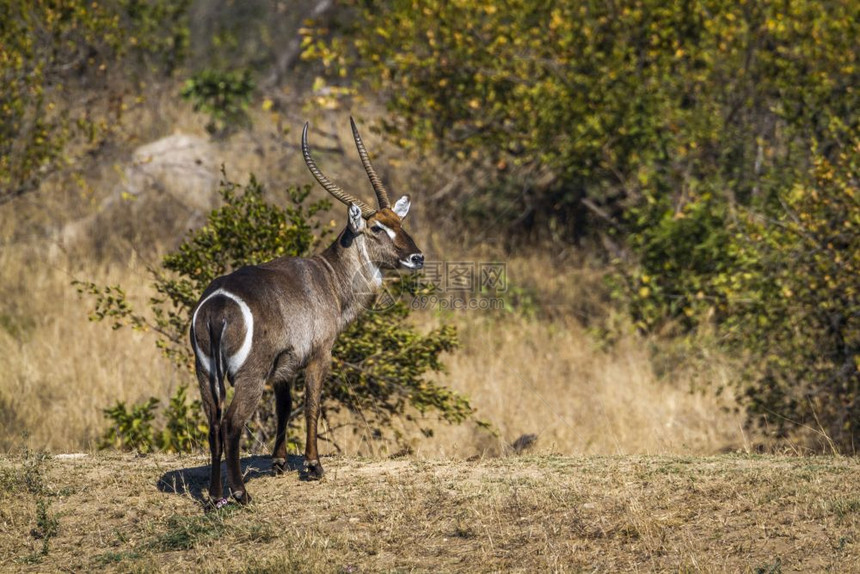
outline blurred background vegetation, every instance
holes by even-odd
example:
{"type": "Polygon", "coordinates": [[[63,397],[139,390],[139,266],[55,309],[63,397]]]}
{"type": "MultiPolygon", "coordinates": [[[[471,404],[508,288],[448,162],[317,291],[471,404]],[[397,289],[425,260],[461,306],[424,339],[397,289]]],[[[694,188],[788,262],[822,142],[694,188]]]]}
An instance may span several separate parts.
{"type": "MultiPolygon", "coordinates": [[[[640,401],[677,440],[616,446],[616,450],[761,447],[854,453],[860,433],[860,229],[858,92],[860,81],[860,1],[613,2],[428,0],[184,1],[27,2],[4,0],[0,2],[0,68],[5,86],[0,98],[0,236],[5,254],[0,329],[21,346],[50,331],[29,298],[37,263],[53,252],[57,280],[138,281],[132,270],[142,258],[155,272],[189,227],[202,226],[209,210],[162,195],[150,201],[130,186],[129,156],[140,171],[157,162],[134,155],[139,146],[181,132],[206,140],[197,165],[148,185],[166,193],[199,169],[217,170],[217,157],[231,173],[256,171],[276,204],[288,205],[287,186],[308,182],[296,150],[296,130],[308,118],[318,129],[320,155],[337,181],[359,181],[339,135],[350,113],[363,119],[386,178],[411,193],[419,210],[412,220],[422,246],[446,260],[480,258],[507,261],[511,284],[505,314],[413,314],[412,322],[428,329],[450,321],[461,327],[463,349],[451,359],[450,378],[438,379],[467,394],[507,441],[553,418],[564,422],[545,433],[556,451],[590,450],[575,435],[627,418],[640,401]],[[663,386],[712,398],[705,409],[729,430],[734,409],[743,413],[744,427],[698,442],[675,428],[658,403],[669,398],[663,386]],[[619,384],[600,422],[587,420],[559,397],[588,395],[587,387],[611,389],[610,376],[619,384]],[[533,362],[537,371],[485,370],[499,350],[508,366],[533,362]],[[636,364],[622,374],[593,373],[609,357],[612,365],[636,364]],[[527,410],[514,407],[525,388],[540,398],[527,410]],[[586,357],[558,347],[571,342],[591,350],[586,357]],[[510,398],[507,405],[480,401],[489,392],[510,398]],[[70,240],[81,221],[91,222],[76,243],[70,240]],[[654,393],[639,397],[644,380],[654,393]]],[[[21,397],[53,374],[28,371],[33,355],[20,351],[20,369],[0,396],[5,433],[29,424],[56,392],[25,408],[21,397]]],[[[154,390],[104,393],[105,402],[145,400],[154,390]]],[[[83,422],[76,444],[85,444],[102,430],[83,422]]],[[[173,370],[143,375],[168,379],[176,392],[183,388],[173,370]]],[[[450,439],[486,450],[486,436],[450,439]]]]}

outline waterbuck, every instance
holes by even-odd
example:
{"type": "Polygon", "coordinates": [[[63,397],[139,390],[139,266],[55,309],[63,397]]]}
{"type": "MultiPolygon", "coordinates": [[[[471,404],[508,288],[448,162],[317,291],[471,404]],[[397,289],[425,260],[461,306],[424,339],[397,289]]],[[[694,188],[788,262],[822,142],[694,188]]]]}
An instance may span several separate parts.
{"type": "Polygon", "coordinates": [[[250,501],[240,467],[240,442],[243,426],[258,405],[267,381],[274,387],[277,419],[276,438],[272,456],[275,473],[286,470],[286,427],[291,408],[290,382],[300,369],[305,368],[306,470],[308,479],[320,479],[324,473],[317,451],[317,431],[322,385],[329,371],[332,347],[338,334],[369,305],[382,283],[381,269],[422,269],[425,260],[422,253],[401,225],[410,208],[410,199],[404,195],[392,207],[386,190],[373,168],[354,121],[350,118],[355,145],[378,200],[378,210],[344,191],[321,172],[312,159],[307,141],[308,123],[302,132],[302,151],[307,167],[323,188],[348,207],[347,225],[328,249],[310,258],[282,257],[261,265],[246,266],[214,280],[202,295],[192,315],[190,333],[203,405],[208,418],[211,461],[210,500],[217,505],[224,504],[220,467],[222,450],[226,450],[228,485],[233,498],[243,504],[250,501]],[[231,402],[224,413],[226,393],[225,378],[236,388],[231,402]]]}

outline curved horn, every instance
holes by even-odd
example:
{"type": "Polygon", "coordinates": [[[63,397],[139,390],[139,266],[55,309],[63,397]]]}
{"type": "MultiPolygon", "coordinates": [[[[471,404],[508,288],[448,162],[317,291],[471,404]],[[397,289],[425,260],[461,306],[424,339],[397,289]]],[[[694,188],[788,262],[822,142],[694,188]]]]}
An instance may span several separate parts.
{"type": "Polygon", "coordinates": [[[306,122],[303,129],[302,138],[302,153],[307,167],[321,186],[338,200],[347,205],[355,204],[361,209],[362,217],[368,218],[378,211],[369,205],[349,194],[337,185],[330,181],[319,169],[311,157],[307,140],[308,122],[306,122]]]}
{"type": "Polygon", "coordinates": [[[363,143],[354,120],[351,116],[350,121],[356,146],[363,165],[377,196],[379,205],[382,209],[390,207],[390,201],[386,190],[381,180],[376,173],[370,161],[368,153],[363,143]]]}

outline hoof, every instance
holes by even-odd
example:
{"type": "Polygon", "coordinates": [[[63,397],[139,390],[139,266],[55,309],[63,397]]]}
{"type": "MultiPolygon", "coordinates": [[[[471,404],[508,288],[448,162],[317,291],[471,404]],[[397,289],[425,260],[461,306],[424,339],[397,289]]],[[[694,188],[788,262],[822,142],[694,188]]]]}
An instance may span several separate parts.
{"type": "Polygon", "coordinates": [[[247,492],[240,490],[232,493],[233,498],[240,504],[245,505],[251,502],[252,498],[247,492]]]}
{"type": "Polygon", "coordinates": [[[325,473],[321,463],[317,460],[306,462],[305,479],[311,481],[316,481],[322,479],[325,473]]]}
{"type": "Polygon", "coordinates": [[[272,458],[272,471],[274,475],[282,475],[288,470],[287,465],[286,459],[282,458],[272,458]]]}
{"type": "Polygon", "coordinates": [[[210,498],[204,502],[204,512],[207,513],[219,510],[225,506],[231,504],[231,500],[227,498],[210,498]]]}

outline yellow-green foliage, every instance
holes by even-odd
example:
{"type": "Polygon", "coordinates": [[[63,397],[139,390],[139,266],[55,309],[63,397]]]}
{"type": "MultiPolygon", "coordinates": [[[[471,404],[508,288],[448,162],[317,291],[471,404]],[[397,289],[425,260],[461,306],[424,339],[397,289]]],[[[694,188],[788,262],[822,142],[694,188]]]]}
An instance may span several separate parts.
{"type": "Polygon", "coordinates": [[[860,141],[830,161],[818,155],[808,177],[780,194],[780,206],[769,218],[748,212],[740,220],[730,248],[739,265],[733,274],[714,279],[714,288],[723,292],[726,306],[723,332],[740,351],[751,352],[755,358],[749,373],[746,400],[758,418],[783,435],[796,422],[813,428],[817,433],[824,433],[840,448],[853,452],[860,437],[860,141]]]}
{"type": "Polygon", "coordinates": [[[742,398],[752,417],[780,438],[797,429],[820,440],[819,446],[853,451],[860,434],[860,289],[860,140],[854,136],[852,145],[834,153],[832,161],[814,149],[811,166],[772,190],[769,200],[756,203],[754,208],[735,209],[707,194],[687,203],[679,213],[662,217],[654,226],[632,235],[632,243],[641,254],[637,268],[618,275],[628,307],[643,330],[655,329],[672,319],[685,334],[710,318],[724,344],[747,364],[742,398]]]}
{"type": "MultiPolygon", "coordinates": [[[[118,23],[108,9],[82,0],[59,4],[21,0],[10,0],[0,3],[0,46],[0,74],[4,85],[0,98],[0,200],[19,195],[36,187],[38,178],[62,159],[62,151],[75,124],[64,101],[69,95],[74,76],[81,73],[92,76],[94,81],[103,82],[104,74],[100,68],[113,60],[120,48],[118,23]]],[[[95,124],[81,127],[95,129],[95,124]]]]}
{"type": "Polygon", "coordinates": [[[590,225],[608,225],[614,234],[637,224],[628,207],[650,203],[676,211],[699,192],[714,190],[721,198],[745,202],[763,189],[785,163],[801,160],[810,135],[828,146],[840,143],[858,121],[856,85],[860,84],[856,39],[860,33],[860,6],[855,2],[738,2],[721,0],[669,3],[658,0],[626,0],[613,3],[521,0],[500,3],[426,0],[358,2],[345,25],[350,32],[323,42],[310,35],[306,40],[306,57],[318,58],[333,70],[332,81],[352,63],[358,77],[381,93],[391,113],[383,123],[403,146],[434,146],[447,157],[492,167],[485,192],[471,199],[488,220],[523,221],[529,216],[568,239],[585,232],[584,210],[596,215],[590,225]]]}
{"type": "Polygon", "coordinates": [[[37,189],[48,175],[72,164],[83,156],[83,151],[95,149],[117,129],[127,104],[128,86],[115,81],[120,77],[133,84],[133,72],[160,71],[170,73],[184,56],[188,42],[186,14],[190,1],[170,2],[162,0],[144,3],[131,0],[38,2],[24,0],[1,0],[0,5],[0,75],[4,84],[0,98],[0,203],[37,189]]]}
{"type": "Polygon", "coordinates": [[[642,331],[687,334],[707,320],[720,328],[720,340],[749,358],[748,406],[753,417],[770,413],[780,434],[793,425],[813,425],[847,448],[860,436],[856,335],[856,274],[846,270],[846,262],[858,248],[854,197],[860,75],[860,5],[856,2],[764,2],[625,0],[611,3],[521,0],[499,3],[430,0],[354,2],[347,34],[309,34],[305,41],[305,57],[316,58],[339,76],[351,64],[358,78],[381,93],[390,111],[382,126],[403,146],[434,147],[452,161],[467,161],[483,173],[483,189],[466,196],[466,213],[475,221],[532,226],[558,243],[600,233],[619,263],[615,291],[642,331]],[[842,176],[821,179],[827,168],[842,176]],[[806,169],[815,163],[813,182],[806,169]]]}

